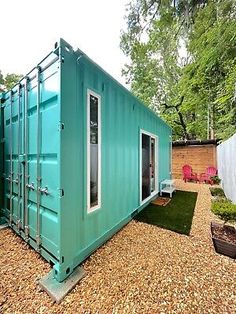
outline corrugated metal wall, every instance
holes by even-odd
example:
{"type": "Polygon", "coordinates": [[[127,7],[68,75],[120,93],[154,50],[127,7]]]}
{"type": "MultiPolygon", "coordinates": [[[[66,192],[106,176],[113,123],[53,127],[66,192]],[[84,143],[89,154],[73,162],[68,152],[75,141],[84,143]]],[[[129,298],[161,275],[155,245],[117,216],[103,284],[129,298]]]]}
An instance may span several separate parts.
{"type": "MultiPolygon", "coordinates": [[[[143,129],[158,136],[159,141],[158,152],[158,181],[162,180],[170,177],[170,142],[171,130],[165,123],[149,110],[124,88],[84,55],[80,56],[80,51],[76,55],[67,51],[64,55],[65,59],[62,69],[62,81],[65,76],[68,82],[76,82],[76,96],[72,87],[66,83],[62,86],[66,95],[72,95],[64,98],[62,104],[66,119],[64,119],[66,132],[68,124],[76,130],[65,135],[64,142],[67,148],[67,153],[72,150],[71,162],[65,168],[63,183],[70,180],[77,186],[72,199],[66,199],[67,192],[65,188],[65,196],[62,200],[65,208],[75,208],[71,222],[74,228],[70,228],[70,240],[68,237],[68,244],[72,238],[75,242],[71,246],[67,245],[67,255],[75,257],[75,263],[79,263],[124,224],[130,220],[133,212],[140,207],[140,171],[139,167],[140,149],[140,130],[143,129]],[[101,96],[102,144],[101,168],[102,178],[101,208],[91,213],[87,213],[87,136],[86,132],[87,111],[87,88],[101,96]],[[70,64],[76,63],[76,57],[80,57],[75,69],[70,64]],[[72,133],[78,135],[70,139],[72,133]],[[69,71],[63,76],[63,71],[69,71]]],[[[68,236],[68,232],[62,230],[64,242],[68,236]]],[[[62,150],[64,145],[62,139],[62,150]]]]}
{"type": "Polygon", "coordinates": [[[82,261],[131,219],[134,212],[142,208],[140,201],[140,133],[141,129],[154,134],[158,137],[158,182],[170,177],[170,143],[171,129],[160,119],[143,105],[129,92],[80,51],[75,52],[64,40],[59,41],[52,56],[59,58],[54,62],[46,58],[44,62],[29,75],[35,76],[28,83],[22,82],[18,89],[13,90],[14,95],[11,102],[10,92],[5,95],[4,112],[5,154],[5,198],[4,213],[7,218],[12,211],[12,228],[25,239],[25,212],[29,213],[29,243],[46,258],[54,262],[55,277],[60,281],[64,280],[73,270],[82,261]],[[87,212],[87,89],[92,90],[101,96],[101,208],[90,213],[87,212]],[[47,188],[49,195],[38,189],[47,188]],[[37,236],[41,236],[39,241],[37,246],[37,236]],[[28,187],[33,184],[35,189],[28,187]]]}
{"type": "Polygon", "coordinates": [[[12,228],[35,247],[38,249],[46,250],[46,256],[50,252],[54,261],[54,257],[58,258],[58,213],[60,209],[60,203],[58,195],[59,175],[59,167],[58,156],[60,148],[60,134],[58,130],[58,126],[60,119],[60,107],[58,102],[59,86],[59,77],[58,64],[56,55],[52,54],[45,59],[40,67],[36,68],[24,79],[9,92],[4,95],[4,104],[3,109],[4,119],[4,158],[5,162],[4,167],[4,203],[3,214],[9,221],[12,228]],[[47,188],[49,194],[43,193],[40,189],[47,188]]]}
{"type": "Polygon", "coordinates": [[[4,128],[3,129],[4,123],[4,119],[3,110],[4,110],[1,103],[2,96],[3,96],[1,92],[0,94],[0,224],[5,224],[6,222],[6,218],[5,220],[3,209],[4,211],[4,181],[5,181],[3,176],[4,168],[4,138],[3,134],[4,128]]]}

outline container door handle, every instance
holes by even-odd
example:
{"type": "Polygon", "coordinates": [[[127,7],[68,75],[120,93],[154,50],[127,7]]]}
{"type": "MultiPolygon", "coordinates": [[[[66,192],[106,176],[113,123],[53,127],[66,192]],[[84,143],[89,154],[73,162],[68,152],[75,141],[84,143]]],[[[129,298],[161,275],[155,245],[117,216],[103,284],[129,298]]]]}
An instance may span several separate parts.
{"type": "Polygon", "coordinates": [[[38,191],[42,193],[41,194],[49,195],[50,194],[47,187],[44,188],[40,187],[39,186],[38,191]]]}
{"type": "Polygon", "coordinates": [[[11,182],[11,175],[9,175],[6,179],[7,181],[11,182]]]}
{"type": "Polygon", "coordinates": [[[13,183],[18,184],[19,183],[19,179],[17,177],[16,179],[12,180],[13,183]]]}
{"type": "Polygon", "coordinates": [[[33,191],[35,190],[35,187],[33,182],[30,184],[26,184],[26,187],[33,191]]]}

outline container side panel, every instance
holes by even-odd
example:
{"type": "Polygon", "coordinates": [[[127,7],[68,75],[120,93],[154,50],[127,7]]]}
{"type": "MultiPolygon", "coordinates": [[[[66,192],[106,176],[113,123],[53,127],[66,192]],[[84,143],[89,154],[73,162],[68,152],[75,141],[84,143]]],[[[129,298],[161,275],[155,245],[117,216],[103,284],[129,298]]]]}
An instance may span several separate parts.
{"type": "MultiPolygon", "coordinates": [[[[143,207],[140,202],[140,131],[144,130],[153,134],[158,137],[157,157],[158,189],[161,180],[170,178],[170,143],[171,129],[159,118],[106,74],[83,56],[73,65],[76,69],[76,86],[74,86],[74,67],[69,63],[74,61],[68,56],[65,60],[65,68],[68,62],[68,72],[64,74],[64,89],[70,94],[64,98],[63,107],[63,120],[70,121],[70,134],[65,135],[62,144],[63,149],[71,154],[67,167],[62,166],[62,181],[71,183],[67,199],[65,188],[64,207],[65,215],[62,222],[65,236],[62,250],[66,253],[68,264],[76,265],[81,262],[115,232],[131,219],[132,212],[143,207]],[[88,89],[101,96],[101,208],[88,213],[87,202],[87,139],[87,93],[88,89]],[[73,82],[70,86],[67,82],[73,82]],[[76,95],[73,90],[75,87],[76,95]]],[[[67,164],[67,156],[64,152],[62,164],[67,164]]]]}

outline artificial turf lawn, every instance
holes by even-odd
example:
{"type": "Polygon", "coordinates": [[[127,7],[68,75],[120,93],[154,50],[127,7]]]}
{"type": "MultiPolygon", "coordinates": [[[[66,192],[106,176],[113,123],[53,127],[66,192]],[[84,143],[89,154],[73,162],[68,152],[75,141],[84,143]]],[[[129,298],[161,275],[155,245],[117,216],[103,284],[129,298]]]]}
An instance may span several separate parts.
{"type": "Polygon", "coordinates": [[[183,234],[189,235],[192,223],[193,215],[197,197],[197,193],[191,192],[181,191],[177,190],[173,195],[170,203],[164,207],[162,206],[150,204],[134,217],[134,219],[143,222],[161,227],[170,230],[183,234]]]}

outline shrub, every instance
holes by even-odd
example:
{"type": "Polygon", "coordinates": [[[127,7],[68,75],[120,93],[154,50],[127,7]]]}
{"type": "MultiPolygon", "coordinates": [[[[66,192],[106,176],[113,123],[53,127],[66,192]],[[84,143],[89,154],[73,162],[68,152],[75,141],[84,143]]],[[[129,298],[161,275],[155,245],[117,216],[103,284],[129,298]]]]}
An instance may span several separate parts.
{"type": "Polygon", "coordinates": [[[211,176],[211,178],[214,184],[218,184],[222,181],[221,180],[217,175],[215,176],[211,176]]]}
{"type": "Polygon", "coordinates": [[[225,197],[225,195],[223,189],[219,188],[210,188],[210,189],[212,196],[217,196],[226,198],[225,197]]]}
{"type": "Polygon", "coordinates": [[[220,201],[216,201],[212,203],[212,212],[225,222],[230,221],[236,221],[236,204],[232,204],[230,201],[226,200],[222,200],[220,201]]]}

